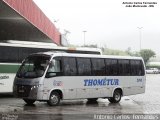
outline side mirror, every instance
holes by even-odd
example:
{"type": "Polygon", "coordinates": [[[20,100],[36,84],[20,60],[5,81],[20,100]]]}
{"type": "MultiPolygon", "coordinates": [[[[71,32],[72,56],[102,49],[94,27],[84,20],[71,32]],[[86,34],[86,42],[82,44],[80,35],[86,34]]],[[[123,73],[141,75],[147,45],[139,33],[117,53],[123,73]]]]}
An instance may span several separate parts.
{"type": "Polygon", "coordinates": [[[45,77],[48,78],[60,76],[64,73],[60,72],[47,72],[45,77]]]}
{"type": "Polygon", "coordinates": [[[47,75],[44,77],[49,78],[57,76],[56,75],[56,73],[49,72],[45,74],[47,75]]]}

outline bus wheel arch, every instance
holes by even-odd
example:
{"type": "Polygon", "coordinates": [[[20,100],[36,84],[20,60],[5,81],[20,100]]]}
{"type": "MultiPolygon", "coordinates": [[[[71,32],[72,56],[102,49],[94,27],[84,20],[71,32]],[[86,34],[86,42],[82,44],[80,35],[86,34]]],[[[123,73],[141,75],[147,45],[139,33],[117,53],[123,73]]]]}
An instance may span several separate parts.
{"type": "Polygon", "coordinates": [[[112,96],[114,96],[109,98],[108,97],[109,102],[114,103],[119,103],[121,99],[122,95],[123,97],[123,92],[121,88],[118,88],[114,89],[112,96]]]}
{"type": "Polygon", "coordinates": [[[53,90],[51,91],[49,96],[49,100],[47,101],[48,105],[52,106],[56,106],[59,105],[61,99],[63,99],[63,95],[62,91],[57,89],[58,90],[53,90]]]}

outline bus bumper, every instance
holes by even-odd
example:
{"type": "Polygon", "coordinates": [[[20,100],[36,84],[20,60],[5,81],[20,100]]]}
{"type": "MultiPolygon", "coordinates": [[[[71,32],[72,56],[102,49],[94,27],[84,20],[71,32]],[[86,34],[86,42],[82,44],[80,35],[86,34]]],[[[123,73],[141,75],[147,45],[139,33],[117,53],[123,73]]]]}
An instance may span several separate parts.
{"type": "Polygon", "coordinates": [[[40,86],[32,85],[15,85],[13,89],[13,93],[15,97],[22,98],[32,99],[37,100],[38,87],[40,86]]]}

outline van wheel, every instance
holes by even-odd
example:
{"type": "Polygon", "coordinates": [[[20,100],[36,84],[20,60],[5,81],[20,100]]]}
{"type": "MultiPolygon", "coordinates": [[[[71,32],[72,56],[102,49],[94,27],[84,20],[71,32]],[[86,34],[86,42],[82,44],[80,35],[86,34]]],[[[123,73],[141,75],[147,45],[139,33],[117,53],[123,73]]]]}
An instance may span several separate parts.
{"type": "Polygon", "coordinates": [[[94,102],[97,101],[98,98],[88,98],[87,100],[90,102],[94,102]]]}
{"type": "Polygon", "coordinates": [[[59,93],[55,92],[52,92],[50,95],[50,97],[48,101],[47,100],[48,105],[52,106],[56,106],[59,105],[60,101],[60,97],[59,93]]]}
{"type": "Polygon", "coordinates": [[[119,90],[115,90],[113,96],[114,97],[108,98],[109,102],[114,103],[119,103],[120,101],[122,96],[122,92],[119,90]]]}
{"type": "Polygon", "coordinates": [[[36,100],[27,99],[23,99],[28,105],[32,105],[36,100]]]}

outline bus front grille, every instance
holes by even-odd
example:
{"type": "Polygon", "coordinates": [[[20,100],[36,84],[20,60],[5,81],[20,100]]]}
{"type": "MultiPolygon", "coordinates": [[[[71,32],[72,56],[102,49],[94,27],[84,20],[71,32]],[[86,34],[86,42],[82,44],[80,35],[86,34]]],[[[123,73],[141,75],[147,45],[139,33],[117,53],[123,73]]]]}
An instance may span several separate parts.
{"type": "Polygon", "coordinates": [[[32,86],[26,85],[17,85],[17,97],[29,97],[31,89],[32,86]]]}

